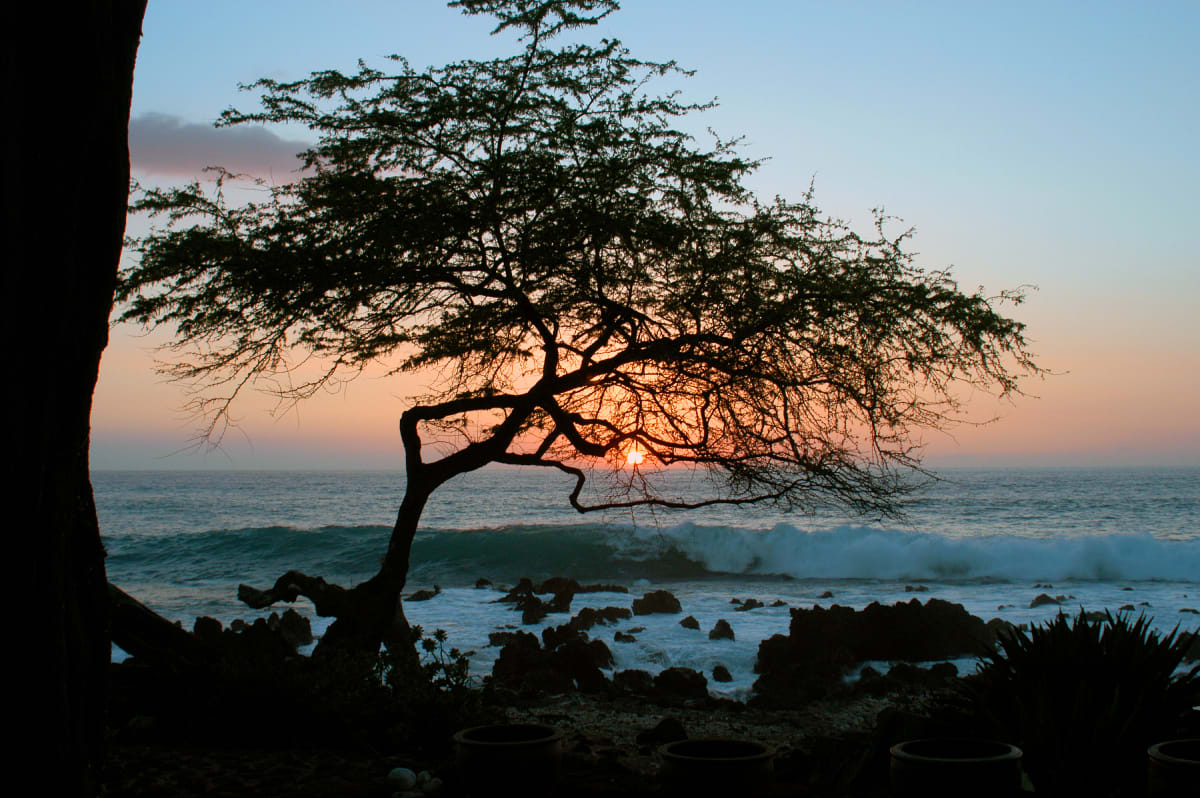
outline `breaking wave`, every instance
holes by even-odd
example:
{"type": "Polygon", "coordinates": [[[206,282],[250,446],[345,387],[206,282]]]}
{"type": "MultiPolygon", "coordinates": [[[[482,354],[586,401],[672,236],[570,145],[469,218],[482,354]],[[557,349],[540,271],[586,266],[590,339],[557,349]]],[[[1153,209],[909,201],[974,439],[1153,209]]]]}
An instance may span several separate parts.
{"type": "MultiPolygon", "coordinates": [[[[1200,570],[1200,540],[1165,540],[1147,534],[1078,536],[1067,538],[1028,538],[1005,535],[955,537],[925,532],[856,526],[810,531],[785,523],[761,530],[688,523],[659,527],[639,527],[581,523],[564,525],[511,525],[491,528],[427,530],[420,532],[414,545],[410,584],[468,585],[480,577],[511,582],[521,577],[573,576],[583,581],[647,579],[652,582],[697,579],[720,575],[772,576],[799,579],[851,579],[960,581],[1091,580],[1196,580],[1200,570]]],[[[108,539],[109,569],[148,579],[198,584],[226,581],[272,581],[285,570],[298,569],[350,583],[374,574],[391,530],[377,526],[328,526],[312,530],[278,527],[219,530],[144,538],[108,539]]]]}

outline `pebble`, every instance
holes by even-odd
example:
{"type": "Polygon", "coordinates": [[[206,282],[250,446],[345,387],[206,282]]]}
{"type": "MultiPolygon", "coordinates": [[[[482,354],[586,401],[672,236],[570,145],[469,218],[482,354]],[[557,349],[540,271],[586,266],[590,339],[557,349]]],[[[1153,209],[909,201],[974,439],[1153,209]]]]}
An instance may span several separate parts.
{"type": "Polygon", "coordinates": [[[410,769],[401,767],[398,767],[391,770],[388,774],[387,779],[389,784],[401,791],[405,791],[409,790],[417,785],[417,774],[410,769]]]}

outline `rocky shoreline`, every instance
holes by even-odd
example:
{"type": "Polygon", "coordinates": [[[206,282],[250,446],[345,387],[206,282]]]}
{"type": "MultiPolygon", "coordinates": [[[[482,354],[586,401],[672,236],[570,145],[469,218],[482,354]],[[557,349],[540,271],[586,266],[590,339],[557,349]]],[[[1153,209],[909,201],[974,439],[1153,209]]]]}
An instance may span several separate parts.
{"type": "MultiPolygon", "coordinates": [[[[897,741],[932,736],[982,736],[989,732],[964,699],[974,676],[961,676],[949,661],[991,651],[1007,622],[983,621],[959,605],[933,598],[870,605],[860,610],[840,606],[791,608],[789,630],[759,643],[753,696],[745,703],[710,695],[709,680],[722,681],[718,665],[708,674],[674,666],[657,673],[615,669],[609,645],[593,633],[622,623],[620,635],[635,636],[637,618],[662,613],[681,616],[678,624],[716,641],[735,633],[725,618],[705,631],[668,591],[652,590],[622,606],[580,607],[570,615],[573,600],[588,593],[629,594],[625,588],[557,578],[536,585],[526,579],[510,590],[480,580],[479,588],[495,590],[526,625],[540,624],[552,612],[568,616],[564,623],[542,627],[540,636],[517,626],[490,634],[490,644],[500,648],[484,690],[408,696],[405,686],[345,682],[346,675],[296,651],[312,639],[306,620],[294,613],[224,627],[213,619],[198,618],[191,633],[158,617],[117,590],[112,596],[118,644],[140,647],[138,656],[111,668],[110,755],[105,787],[107,795],[336,795],[391,796],[399,791],[386,778],[393,767],[430,774],[425,795],[458,795],[451,735],[456,728],[483,722],[549,724],[564,730],[563,795],[657,795],[660,745],[682,738],[728,737],[765,743],[774,749],[777,794],[866,797],[886,794],[888,748],[897,741]],[[885,674],[863,663],[892,662],[885,674]]],[[[754,599],[731,599],[731,613],[763,606],[754,599]]],[[[410,601],[434,600],[437,587],[412,595],[410,601]]]]}
{"type": "MultiPolygon", "coordinates": [[[[651,591],[624,607],[581,608],[563,624],[546,627],[540,636],[523,631],[497,632],[492,641],[501,647],[478,713],[489,721],[550,723],[565,731],[564,773],[572,795],[654,794],[657,788],[658,745],[683,737],[735,737],[763,742],[775,748],[778,782],[815,795],[869,794],[883,787],[889,731],[901,716],[908,734],[952,702],[958,675],[950,664],[926,669],[898,662],[886,675],[867,669],[853,686],[841,680],[846,666],[867,659],[933,659],[970,653],[994,639],[995,630],[948,602],[914,600],[891,607],[793,609],[790,632],[762,642],[756,696],[747,704],[709,696],[706,675],[686,668],[669,668],[653,676],[644,671],[612,671],[612,656],[603,640],[587,636],[591,628],[654,613],[683,614],[678,601],[666,591],[651,591]]],[[[112,742],[107,795],[267,794],[284,788],[292,795],[393,795],[385,776],[394,766],[428,771],[442,780],[440,794],[455,795],[455,775],[448,728],[438,741],[433,717],[381,717],[357,697],[310,696],[311,707],[288,705],[287,678],[246,678],[246,669],[267,674],[272,668],[303,669],[314,665],[294,652],[308,638],[301,618],[284,616],[224,628],[212,619],[198,619],[191,634],[173,625],[168,633],[194,657],[223,665],[196,673],[153,660],[153,648],[113,668],[112,742]],[[430,738],[415,746],[387,725],[426,724],[430,738]]],[[[536,624],[548,611],[567,612],[575,595],[590,592],[570,579],[535,585],[525,581],[499,597],[536,624]]],[[[731,611],[757,606],[750,598],[731,603],[731,611]]],[[[733,633],[719,622],[708,637],[733,633]]],[[[621,592],[617,586],[602,585],[596,591],[621,592]]],[[[138,615],[143,633],[152,619],[138,615]]],[[[313,676],[290,676],[297,686],[313,676]]]]}

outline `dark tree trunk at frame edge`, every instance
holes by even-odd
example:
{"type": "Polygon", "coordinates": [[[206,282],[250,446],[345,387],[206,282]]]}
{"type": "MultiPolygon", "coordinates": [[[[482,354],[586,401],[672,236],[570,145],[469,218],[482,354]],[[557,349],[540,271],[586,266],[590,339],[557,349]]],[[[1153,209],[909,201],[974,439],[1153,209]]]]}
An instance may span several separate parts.
{"type": "Polygon", "coordinates": [[[110,642],[104,559],[89,476],[88,450],[91,404],[102,350],[107,342],[109,317],[124,232],[129,178],[128,126],[134,65],[146,0],[68,3],[19,3],[6,11],[4,43],[5,144],[3,158],[4,228],[4,347],[9,414],[6,458],[16,474],[9,481],[6,565],[25,583],[17,629],[5,633],[19,647],[8,654],[19,670],[8,682],[31,706],[9,722],[19,743],[14,759],[47,795],[91,795],[99,789],[110,642]]]}

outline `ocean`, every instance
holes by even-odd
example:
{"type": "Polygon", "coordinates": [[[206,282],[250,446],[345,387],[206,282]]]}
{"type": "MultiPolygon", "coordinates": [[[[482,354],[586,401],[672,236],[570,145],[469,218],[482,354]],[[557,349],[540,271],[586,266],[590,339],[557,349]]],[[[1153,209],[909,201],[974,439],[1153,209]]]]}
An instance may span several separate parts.
{"type": "MultiPolygon", "coordinates": [[[[509,627],[534,631],[566,622],[570,615],[552,615],[530,628],[490,589],[474,589],[477,578],[510,587],[521,578],[573,577],[584,583],[623,584],[631,593],[578,594],[570,608],[624,606],[650,589],[669,589],[682,603],[682,615],[646,615],[590,632],[608,642],[618,669],[687,666],[706,672],[723,663],[735,679],[709,685],[712,692],[744,700],[750,693],[758,643],[769,635],[788,632],[789,607],[838,604],[855,607],[934,597],[962,604],[975,615],[1022,623],[1044,621],[1063,611],[1135,608],[1163,632],[1200,626],[1200,467],[1123,469],[953,469],[911,498],[902,521],[871,522],[826,511],[792,516],[767,507],[723,507],[683,512],[662,510],[579,515],[566,503],[571,481],[539,470],[492,468],[459,477],[437,492],[426,509],[415,545],[407,592],[439,585],[443,591],[430,601],[405,603],[410,622],[447,630],[450,644],[470,652],[474,675],[488,674],[498,649],[488,646],[488,633],[509,627]],[[706,633],[722,617],[733,626],[736,640],[710,641],[706,633]],[[1065,597],[1062,606],[1028,606],[1040,593],[1065,597]],[[730,601],[751,598],[764,602],[762,608],[738,612],[730,601]],[[636,642],[614,642],[613,634],[638,627],[636,642]],[[701,632],[678,626],[683,614],[697,617],[701,632]]],[[[197,616],[252,619],[261,615],[236,601],[238,583],[267,587],[292,568],[348,586],[371,576],[379,564],[404,487],[402,472],[98,471],[92,478],[110,580],[168,618],[190,626],[197,616]]],[[[317,635],[329,624],[303,599],[295,608],[311,619],[317,635]]]]}

